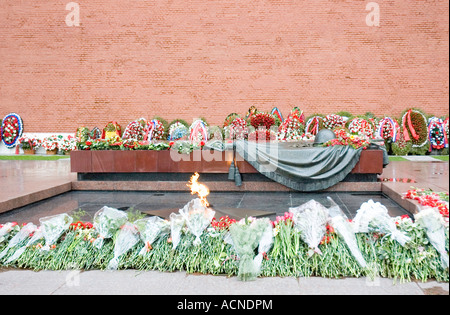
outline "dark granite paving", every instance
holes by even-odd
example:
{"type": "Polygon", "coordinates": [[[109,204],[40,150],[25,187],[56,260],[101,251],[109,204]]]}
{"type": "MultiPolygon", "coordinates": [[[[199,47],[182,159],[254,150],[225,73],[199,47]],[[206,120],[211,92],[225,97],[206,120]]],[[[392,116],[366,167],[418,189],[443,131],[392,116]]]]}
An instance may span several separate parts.
{"type": "MultiPolygon", "coordinates": [[[[94,214],[105,205],[111,207],[127,211],[138,210],[147,214],[166,217],[172,212],[176,212],[196,196],[185,192],[137,192],[115,191],[72,191],[57,196],[0,214],[0,223],[15,221],[19,223],[28,222],[39,223],[39,218],[66,212],[70,214],[82,209],[87,214],[81,218],[86,221],[92,221],[94,214]]],[[[217,212],[216,217],[226,214],[237,217],[245,217],[247,213],[267,216],[273,220],[279,215],[283,215],[289,208],[298,206],[313,199],[327,207],[331,206],[326,196],[329,196],[339,205],[349,218],[353,218],[361,204],[371,199],[382,204],[387,207],[391,216],[396,216],[410,213],[386,196],[379,193],[363,193],[359,192],[351,193],[336,192],[322,193],[278,192],[211,192],[207,199],[217,212]]]]}

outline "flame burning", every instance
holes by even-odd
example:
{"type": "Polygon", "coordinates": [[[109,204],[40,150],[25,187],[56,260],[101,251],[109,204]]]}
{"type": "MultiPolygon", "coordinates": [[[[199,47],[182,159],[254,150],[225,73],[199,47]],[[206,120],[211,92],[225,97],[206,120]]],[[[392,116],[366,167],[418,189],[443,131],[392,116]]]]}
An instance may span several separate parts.
{"type": "Polygon", "coordinates": [[[204,207],[208,207],[209,205],[208,200],[207,202],[206,196],[209,195],[209,188],[206,186],[197,182],[200,175],[196,172],[195,174],[191,176],[189,183],[187,185],[191,190],[191,194],[198,194],[198,196],[201,202],[204,207]]]}

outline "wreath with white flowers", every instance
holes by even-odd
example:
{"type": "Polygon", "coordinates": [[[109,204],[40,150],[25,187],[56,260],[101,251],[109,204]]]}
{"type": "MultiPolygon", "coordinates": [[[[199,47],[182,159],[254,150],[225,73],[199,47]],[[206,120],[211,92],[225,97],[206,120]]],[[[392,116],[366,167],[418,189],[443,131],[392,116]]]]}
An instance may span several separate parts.
{"type": "Polygon", "coordinates": [[[148,129],[146,121],[142,119],[138,120],[136,120],[129,123],[125,129],[123,135],[122,134],[122,139],[127,140],[125,139],[144,140],[145,137],[148,129]]]}
{"type": "Polygon", "coordinates": [[[372,138],[374,133],[372,125],[369,121],[363,118],[355,117],[349,122],[348,127],[349,132],[356,135],[363,135],[372,138]]]}
{"type": "Polygon", "coordinates": [[[247,121],[244,119],[239,117],[235,117],[228,125],[224,127],[225,137],[228,139],[237,139],[239,140],[246,139],[249,131],[247,125],[247,121]]]}
{"type": "Polygon", "coordinates": [[[328,114],[323,120],[323,126],[328,129],[333,129],[337,127],[341,127],[345,125],[345,121],[343,117],[339,115],[335,114],[328,114]]]}
{"type": "Polygon", "coordinates": [[[174,120],[169,126],[168,135],[169,133],[169,140],[173,141],[178,140],[184,137],[189,135],[189,128],[187,127],[185,122],[181,120],[174,120]]]}
{"type": "Polygon", "coordinates": [[[383,117],[378,123],[376,134],[378,137],[382,138],[386,141],[395,142],[397,139],[400,129],[398,122],[394,119],[390,117],[383,117]]]}
{"type": "Polygon", "coordinates": [[[403,135],[406,141],[411,141],[412,146],[411,153],[416,154],[424,154],[428,149],[429,142],[428,135],[428,127],[427,120],[424,114],[419,110],[411,108],[403,113],[401,120],[401,124],[403,135]]]}
{"type": "Polygon", "coordinates": [[[23,130],[23,122],[21,118],[18,114],[14,113],[10,113],[3,118],[1,125],[1,138],[3,142],[7,148],[11,148],[15,147],[18,143],[18,139],[22,136],[23,130]]]}
{"type": "Polygon", "coordinates": [[[163,140],[164,138],[165,132],[164,125],[160,120],[156,119],[152,119],[150,122],[149,130],[147,139],[150,140],[163,140]]]}
{"type": "Polygon", "coordinates": [[[277,135],[277,140],[284,141],[296,141],[301,140],[305,130],[304,124],[304,116],[302,112],[292,111],[291,113],[279,127],[277,135]]]}

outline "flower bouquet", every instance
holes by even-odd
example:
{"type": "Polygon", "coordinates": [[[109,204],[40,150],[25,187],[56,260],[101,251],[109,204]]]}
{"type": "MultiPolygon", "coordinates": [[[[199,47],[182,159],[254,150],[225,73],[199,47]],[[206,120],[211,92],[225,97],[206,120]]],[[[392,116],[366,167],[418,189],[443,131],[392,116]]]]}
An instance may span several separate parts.
{"type": "Polygon", "coordinates": [[[297,207],[289,208],[289,212],[293,214],[292,218],[293,220],[295,229],[300,232],[300,236],[303,241],[308,244],[310,250],[307,255],[311,256],[315,253],[322,254],[319,248],[319,246],[326,232],[328,217],[327,209],[318,202],[314,200],[310,200],[310,201],[297,207]]]}
{"type": "Polygon", "coordinates": [[[18,222],[9,222],[2,225],[0,223],[0,244],[1,244],[6,241],[7,241],[10,234],[14,234],[18,232],[20,229],[20,228],[17,223],[18,222]]]}
{"type": "Polygon", "coordinates": [[[246,218],[230,226],[230,234],[233,248],[236,251],[239,258],[239,262],[238,279],[244,281],[255,280],[260,272],[259,267],[254,258],[255,254],[254,253],[255,249],[259,246],[264,235],[264,241],[267,245],[269,243],[267,233],[268,229],[272,227],[269,219],[255,219],[251,217],[250,218],[246,218]]]}
{"type": "Polygon", "coordinates": [[[36,229],[31,233],[30,238],[25,245],[17,249],[12,256],[11,256],[7,259],[6,264],[10,263],[18,259],[25,251],[28,248],[38,241],[42,239],[43,239],[44,235],[43,235],[41,227],[36,227],[36,229]]]}
{"type": "Polygon", "coordinates": [[[152,249],[152,245],[157,239],[163,235],[168,234],[170,230],[169,221],[164,220],[157,216],[152,216],[152,217],[140,219],[134,222],[139,232],[140,237],[145,246],[140,250],[139,255],[144,255],[152,249]]]}
{"type": "Polygon", "coordinates": [[[135,245],[139,242],[139,234],[138,230],[134,224],[127,221],[120,229],[118,236],[115,240],[114,251],[114,256],[109,262],[107,268],[109,270],[118,270],[119,260],[120,256],[124,254],[130,250],[135,245]]]}
{"type": "Polygon", "coordinates": [[[104,206],[94,214],[93,224],[98,233],[98,238],[94,241],[93,246],[97,248],[97,249],[101,249],[103,245],[105,239],[112,238],[119,228],[127,222],[127,215],[125,212],[106,206],[104,206]]]}
{"type": "Polygon", "coordinates": [[[200,199],[198,198],[192,200],[183,207],[179,212],[184,219],[185,222],[188,229],[195,237],[193,244],[196,246],[201,244],[201,240],[200,237],[205,229],[210,225],[215,213],[211,208],[205,207],[200,199]]]}
{"type": "Polygon", "coordinates": [[[343,239],[347,245],[353,256],[361,267],[366,268],[367,264],[359,249],[356,237],[352,226],[347,217],[337,204],[329,197],[326,198],[332,203],[332,207],[328,208],[328,213],[330,217],[330,223],[337,235],[343,239]]]}
{"type": "Polygon", "coordinates": [[[425,229],[427,237],[431,243],[440,255],[443,268],[445,269],[449,267],[449,258],[448,254],[446,250],[446,243],[445,230],[449,226],[445,227],[445,223],[442,217],[436,209],[431,207],[426,207],[422,209],[421,208],[420,212],[414,215],[416,223],[424,229],[425,229]]]}
{"type": "Polygon", "coordinates": [[[21,148],[23,149],[25,153],[34,154],[35,150],[41,146],[41,140],[38,138],[34,136],[21,136],[18,141],[21,148]]]}
{"type": "Polygon", "coordinates": [[[354,228],[356,233],[363,233],[376,232],[382,234],[389,235],[394,240],[398,241],[403,247],[411,238],[401,231],[398,230],[392,217],[389,216],[387,208],[379,202],[374,202],[371,198],[370,200],[362,204],[356,214],[353,220],[354,228]]]}
{"type": "Polygon", "coordinates": [[[0,260],[8,253],[9,249],[15,247],[19,245],[23,242],[32,234],[33,234],[37,227],[33,223],[29,223],[25,225],[12,237],[7,246],[1,253],[0,251],[0,260]]]}
{"type": "Polygon", "coordinates": [[[53,247],[59,238],[69,227],[73,220],[73,218],[64,212],[63,214],[45,217],[39,219],[40,224],[42,233],[45,240],[45,245],[41,250],[48,250],[53,247]]]}

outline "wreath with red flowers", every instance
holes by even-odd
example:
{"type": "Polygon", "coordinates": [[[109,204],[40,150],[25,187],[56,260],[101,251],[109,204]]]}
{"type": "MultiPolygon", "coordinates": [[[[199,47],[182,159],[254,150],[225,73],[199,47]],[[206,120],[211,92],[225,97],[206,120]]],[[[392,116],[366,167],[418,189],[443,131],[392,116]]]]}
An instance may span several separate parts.
{"type": "Polygon", "coordinates": [[[429,148],[428,131],[428,127],[427,120],[425,116],[421,111],[417,109],[411,108],[403,113],[401,120],[401,125],[403,136],[406,141],[411,141],[412,146],[411,151],[412,154],[417,154],[421,155],[426,153],[429,148]]]}
{"type": "Polygon", "coordinates": [[[250,117],[250,123],[256,130],[260,127],[265,127],[267,130],[276,123],[276,119],[275,118],[272,114],[264,112],[257,112],[250,117]]]}
{"type": "Polygon", "coordinates": [[[23,122],[21,118],[18,114],[14,113],[10,113],[3,118],[1,125],[1,129],[0,131],[1,135],[1,139],[7,148],[11,148],[15,147],[18,143],[19,138],[22,136],[23,130],[23,122]]]}
{"type": "Polygon", "coordinates": [[[448,147],[447,137],[445,133],[445,129],[443,120],[437,117],[433,117],[429,118],[428,128],[428,132],[429,140],[431,144],[431,148],[429,149],[434,149],[439,150],[448,147]]]}

